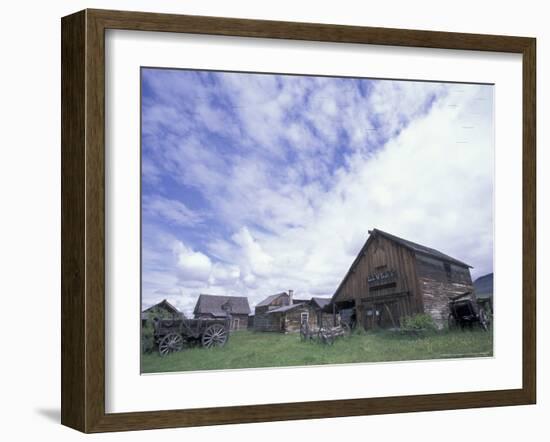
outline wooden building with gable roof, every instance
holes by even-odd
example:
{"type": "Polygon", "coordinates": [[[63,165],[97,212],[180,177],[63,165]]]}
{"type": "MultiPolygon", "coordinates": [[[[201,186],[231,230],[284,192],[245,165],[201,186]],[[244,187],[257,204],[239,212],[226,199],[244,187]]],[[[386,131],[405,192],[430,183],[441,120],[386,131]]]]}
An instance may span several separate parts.
{"type": "Polygon", "coordinates": [[[185,318],[185,315],[181,312],[173,305],[165,299],[164,300],[143,310],[141,314],[141,320],[142,326],[146,325],[147,320],[160,319],[176,319],[185,318]]]}
{"type": "Polygon", "coordinates": [[[330,306],[325,307],[325,311],[337,311],[354,308],[357,320],[366,329],[399,327],[403,317],[421,313],[429,314],[439,328],[445,327],[449,313],[448,303],[451,297],[468,292],[475,303],[475,295],[470,272],[471,266],[459,260],[434,249],[395,236],[377,229],[373,229],[364,245],[332,297],[330,306]]]}
{"type": "Polygon", "coordinates": [[[314,328],[321,325],[322,321],[326,321],[328,325],[332,325],[332,315],[323,312],[323,308],[330,302],[330,298],[293,299],[293,289],[286,292],[282,292],[269,296],[256,305],[253,323],[254,331],[279,332],[285,333],[292,332],[299,332],[302,322],[307,322],[310,328],[314,328]]]}
{"type": "Polygon", "coordinates": [[[210,318],[221,319],[229,319],[231,330],[245,330],[248,326],[248,316],[250,313],[250,309],[247,297],[235,296],[224,296],[204,294],[200,294],[193,312],[195,319],[206,319],[210,318]]]}

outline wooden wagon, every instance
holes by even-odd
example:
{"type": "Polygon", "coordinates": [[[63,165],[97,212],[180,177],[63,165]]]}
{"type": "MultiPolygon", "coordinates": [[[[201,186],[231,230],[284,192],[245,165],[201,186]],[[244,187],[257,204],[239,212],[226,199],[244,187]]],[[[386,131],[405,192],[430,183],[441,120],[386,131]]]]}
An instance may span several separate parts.
{"type": "Polygon", "coordinates": [[[339,323],[341,324],[333,327],[326,327],[324,326],[316,328],[311,328],[307,322],[302,322],[300,330],[300,337],[302,341],[316,341],[323,344],[332,345],[337,337],[345,337],[351,335],[351,329],[347,323],[339,323]]]}
{"type": "Polygon", "coordinates": [[[154,329],[154,339],[160,355],[164,356],[174,352],[177,352],[194,345],[199,345],[205,348],[222,347],[226,344],[229,338],[229,320],[209,319],[161,319],[153,321],[154,329]]]}
{"type": "Polygon", "coordinates": [[[484,309],[473,300],[470,291],[450,299],[449,305],[449,312],[448,321],[449,329],[455,329],[459,327],[463,329],[466,327],[472,328],[474,325],[478,325],[482,330],[487,331],[489,330],[490,322],[489,317],[484,309]]]}

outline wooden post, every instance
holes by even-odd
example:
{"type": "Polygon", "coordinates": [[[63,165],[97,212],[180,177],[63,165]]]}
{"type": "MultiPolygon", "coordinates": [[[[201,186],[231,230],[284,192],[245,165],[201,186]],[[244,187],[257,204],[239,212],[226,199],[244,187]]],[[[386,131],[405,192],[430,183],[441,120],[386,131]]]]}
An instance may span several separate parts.
{"type": "Polygon", "coordinates": [[[333,326],[336,326],[336,316],[335,307],[335,303],[333,303],[333,326]]]}

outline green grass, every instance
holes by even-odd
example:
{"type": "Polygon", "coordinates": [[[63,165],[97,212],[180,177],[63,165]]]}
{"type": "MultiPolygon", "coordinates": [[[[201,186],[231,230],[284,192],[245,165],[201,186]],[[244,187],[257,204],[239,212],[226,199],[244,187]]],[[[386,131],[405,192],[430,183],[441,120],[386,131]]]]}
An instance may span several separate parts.
{"type": "Polygon", "coordinates": [[[142,355],[142,373],[181,371],[294,366],[372,362],[492,356],[492,332],[472,331],[459,331],[434,333],[421,337],[414,337],[399,335],[390,332],[366,333],[355,333],[350,337],[338,339],[331,347],[314,342],[301,342],[298,334],[263,333],[248,331],[234,332],[225,347],[221,348],[206,349],[198,347],[188,349],[163,357],[156,352],[142,355]]]}

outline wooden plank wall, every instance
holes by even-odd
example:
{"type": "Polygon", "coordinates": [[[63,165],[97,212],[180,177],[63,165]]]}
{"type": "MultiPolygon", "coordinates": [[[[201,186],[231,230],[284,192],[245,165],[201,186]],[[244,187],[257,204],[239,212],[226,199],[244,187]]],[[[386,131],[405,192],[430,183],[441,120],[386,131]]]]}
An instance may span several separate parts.
{"type": "Polygon", "coordinates": [[[308,305],[304,305],[303,307],[296,308],[285,313],[285,332],[299,332],[301,325],[301,314],[307,312],[308,314],[308,324],[310,328],[314,328],[318,327],[317,314],[316,310],[308,305]]]}
{"type": "Polygon", "coordinates": [[[231,326],[232,330],[246,330],[248,327],[248,314],[232,314],[232,319],[231,326]],[[235,328],[233,319],[237,319],[239,320],[238,327],[235,328]]]}
{"type": "MultiPolygon", "coordinates": [[[[417,290],[415,259],[412,252],[396,243],[380,236],[376,236],[369,244],[363,255],[342,285],[337,296],[337,301],[353,299],[359,308],[371,299],[389,295],[410,293],[406,300],[400,301],[400,311],[409,314],[422,311],[422,299],[417,290]],[[397,272],[396,286],[369,292],[368,277],[374,273],[385,270],[397,272]],[[381,269],[382,265],[386,267],[381,269]]],[[[357,316],[359,321],[363,320],[363,312],[357,316]]]]}
{"type": "MultiPolygon", "coordinates": [[[[447,325],[449,310],[448,306],[449,298],[469,291],[473,293],[474,289],[469,269],[452,264],[450,265],[451,271],[449,276],[442,262],[429,257],[425,257],[419,254],[417,257],[417,268],[420,292],[421,292],[424,300],[424,312],[430,314],[440,329],[447,325]]],[[[475,294],[472,294],[472,298],[475,303],[475,294]]]]}
{"type": "Polygon", "coordinates": [[[281,332],[281,324],[279,315],[274,314],[256,313],[254,319],[254,330],[262,332],[281,332]]]}
{"type": "MultiPolygon", "coordinates": [[[[416,304],[411,293],[401,293],[396,295],[374,298],[370,297],[363,300],[362,309],[362,314],[366,315],[367,311],[370,310],[374,311],[378,310],[382,319],[382,327],[400,326],[404,318],[417,313],[416,304]],[[388,312],[388,308],[391,312],[391,319],[388,312]]],[[[373,324],[372,318],[364,318],[366,328],[376,328],[377,324],[373,324]]]]}

